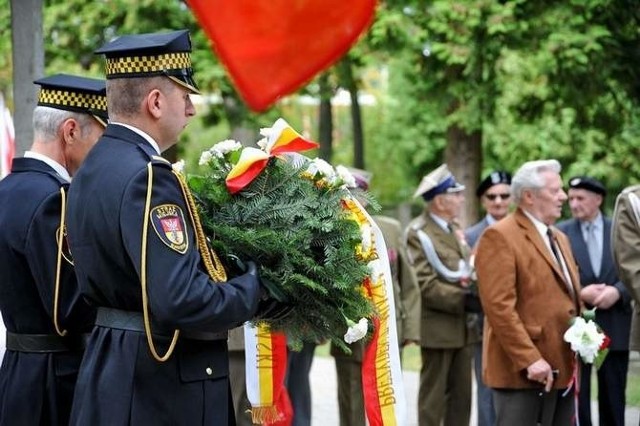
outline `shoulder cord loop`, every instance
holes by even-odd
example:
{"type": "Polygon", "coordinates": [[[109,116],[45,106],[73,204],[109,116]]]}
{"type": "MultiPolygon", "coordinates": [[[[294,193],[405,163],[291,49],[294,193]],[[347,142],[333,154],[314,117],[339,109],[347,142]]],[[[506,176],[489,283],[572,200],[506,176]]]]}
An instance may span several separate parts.
{"type": "Polygon", "coordinates": [[[195,201],[191,192],[183,175],[177,171],[173,170],[180,184],[189,212],[196,235],[197,245],[206,269],[211,278],[217,282],[226,282],[227,276],[223,266],[216,253],[209,246],[201,224],[195,201]]]}
{"type": "Polygon", "coordinates": [[[155,347],[153,340],[149,316],[146,275],[146,263],[147,241],[148,227],[152,189],[153,177],[153,170],[151,161],[147,164],[148,174],[147,193],[146,195],[142,234],[141,259],[141,272],[142,304],[145,332],[148,345],[154,359],[160,362],[164,362],[169,359],[176,346],[180,331],[176,329],[174,331],[170,345],[163,357],[159,355],[155,347]]]}
{"type": "Polygon", "coordinates": [[[60,279],[62,255],[62,251],[65,232],[66,197],[64,187],[60,187],[61,201],[61,206],[60,225],[57,234],[57,260],[54,290],[53,305],[53,321],[56,333],[63,337],[67,334],[67,330],[61,330],[58,321],[58,308],[60,285],[60,279]]]}

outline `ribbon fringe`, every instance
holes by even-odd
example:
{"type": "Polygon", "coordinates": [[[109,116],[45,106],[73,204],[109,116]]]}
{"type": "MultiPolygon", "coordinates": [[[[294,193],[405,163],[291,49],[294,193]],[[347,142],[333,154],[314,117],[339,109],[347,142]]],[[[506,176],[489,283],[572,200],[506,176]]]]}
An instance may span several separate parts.
{"type": "Polygon", "coordinates": [[[276,422],[282,420],[275,405],[270,406],[254,407],[251,408],[252,423],[257,425],[266,424],[271,424],[276,422]]]}

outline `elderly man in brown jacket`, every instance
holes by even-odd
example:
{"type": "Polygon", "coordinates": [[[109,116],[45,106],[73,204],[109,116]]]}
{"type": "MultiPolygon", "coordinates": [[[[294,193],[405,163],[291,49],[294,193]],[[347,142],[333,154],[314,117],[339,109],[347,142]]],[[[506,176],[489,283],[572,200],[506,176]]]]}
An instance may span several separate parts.
{"type": "Polygon", "coordinates": [[[563,396],[564,390],[570,385],[574,369],[574,354],[563,338],[572,318],[581,312],[579,297],[580,285],[576,264],[567,237],[551,226],[561,214],[562,205],[568,198],[562,187],[559,164],[555,159],[526,162],[514,175],[511,188],[517,210],[501,221],[489,227],[480,238],[476,260],[479,291],[486,318],[484,332],[483,361],[483,378],[488,387],[493,388],[497,425],[570,425],[574,414],[573,395],[563,396]]]}

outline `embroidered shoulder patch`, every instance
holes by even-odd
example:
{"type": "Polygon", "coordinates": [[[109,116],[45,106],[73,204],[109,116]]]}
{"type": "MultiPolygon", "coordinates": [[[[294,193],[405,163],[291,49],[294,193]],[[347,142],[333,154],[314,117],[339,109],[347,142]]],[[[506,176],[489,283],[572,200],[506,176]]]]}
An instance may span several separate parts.
{"type": "Polygon", "coordinates": [[[186,231],[185,221],[183,213],[180,207],[174,204],[165,204],[154,207],[150,212],[150,218],[156,233],[163,243],[180,254],[186,253],[188,246],[188,237],[186,231]]]}

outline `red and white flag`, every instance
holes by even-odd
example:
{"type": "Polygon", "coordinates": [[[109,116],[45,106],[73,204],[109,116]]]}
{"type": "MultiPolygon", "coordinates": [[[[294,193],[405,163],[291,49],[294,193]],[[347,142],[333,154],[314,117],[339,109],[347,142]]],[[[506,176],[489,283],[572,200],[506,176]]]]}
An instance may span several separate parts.
{"type": "Polygon", "coordinates": [[[13,122],[9,109],[6,107],[2,93],[0,93],[0,179],[10,173],[12,161],[15,154],[15,138],[13,122]]]}

